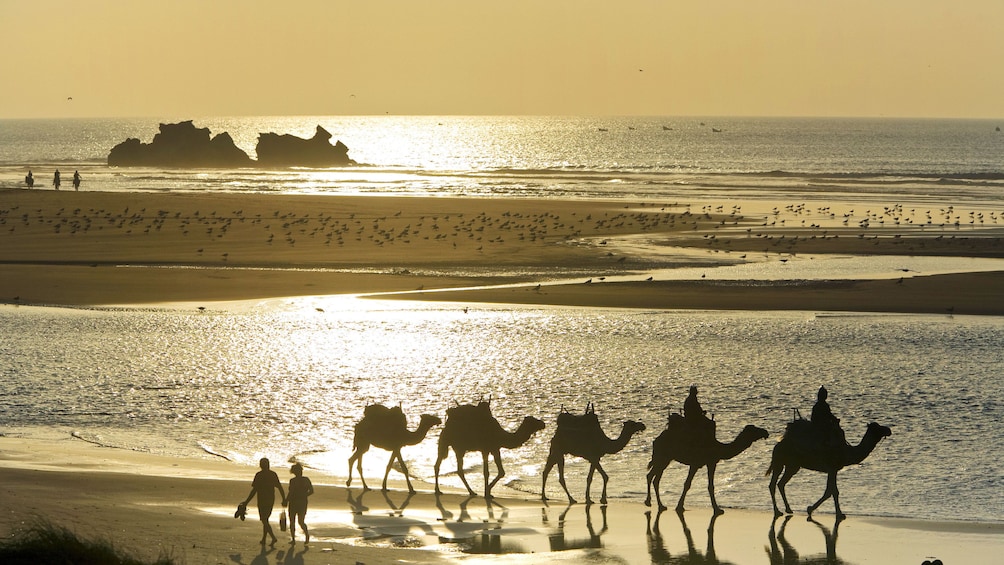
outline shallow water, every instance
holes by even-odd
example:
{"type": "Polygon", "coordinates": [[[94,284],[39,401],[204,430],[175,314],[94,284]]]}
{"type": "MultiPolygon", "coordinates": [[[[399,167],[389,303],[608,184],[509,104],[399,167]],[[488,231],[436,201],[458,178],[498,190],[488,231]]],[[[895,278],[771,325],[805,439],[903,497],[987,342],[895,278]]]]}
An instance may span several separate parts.
{"type": "MultiPolygon", "coordinates": [[[[528,494],[539,493],[541,471],[556,414],[563,407],[576,411],[593,401],[607,435],[617,435],[621,421],[634,418],[649,425],[622,453],[605,457],[612,497],[641,499],[651,442],[665,423],[667,409],[680,410],[690,383],[699,385],[704,406],[717,417],[719,439],[730,440],[746,423],[768,428],[772,437],[719,466],[716,480],[718,500],[724,507],[770,508],[765,472],[771,449],[796,408],[807,415],[820,383],[831,389],[831,404],[855,443],[870,420],[893,426],[893,432],[861,466],[845,469],[839,477],[845,513],[943,519],[1004,520],[1002,402],[1004,362],[1004,319],[993,317],[662,311],[423,304],[317,297],[246,305],[215,305],[202,312],[152,309],[59,309],[1,306],[0,403],[3,432],[33,435],[70,434],[111,446],[185,457],[223,457],[250,464],[263,454],[279,462],[295,457],[314,469],[345,475],[353,427],[368,402],[401,403],[413,427],[423,411],[443,415],[448,406],[491,396],[495,416],[511,430],[525,414],[540,417],[550,426],[520,449],[504,452],[507,486],[528,494]]],[[[414,476],[431,482],[438,428],[423,443],[403,450],[414,476]]],[[[793,507],[802,508],[822,493],[823,475],[803,470],[788,487],[793,507]]],[[[665,501],[673,505],[686,471],[674,464],[663,479],[665,501]]],[[[371,449],[364,461],[369,484],[379,484],[387,453],[371,449]]],[[[567,468],[573,496],[583,498],[585,464],[571,459],[567,468]]],[[[708,506],[702,473],[688,497],[690,507],[708,506]]],[[[480,458],[471,454],[466,461],[472,485],[480,485],[480,458]]],[[[459,486],[451,455],[443,464],[445,484],[459,486]]],[[[561,497],[556,475],[551,475],[547,494],[561,497]]]]}

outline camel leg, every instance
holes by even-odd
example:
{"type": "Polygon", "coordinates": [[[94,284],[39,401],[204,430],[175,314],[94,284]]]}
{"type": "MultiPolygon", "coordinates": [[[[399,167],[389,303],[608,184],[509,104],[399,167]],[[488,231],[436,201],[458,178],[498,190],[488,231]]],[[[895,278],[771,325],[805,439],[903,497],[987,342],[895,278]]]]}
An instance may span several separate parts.
{"type": "Polygon", "coordinates": [[[562,455],[558,462],[559,483],[562,487],[568,499],[568,504],[575,504],[576,500],[572,496],[569,491],[567,487],[564,470],[564,456],[562,455]]]}
{"type": "Polygon", "coordinates": [[[699,468],[699,466],[691,465],[689,469],[688,475],[685,481],[681,495],[681,496],[676,507],[676,512],[684,512],[684,502],[686,495],[690,488],[694,477],[699,468]]]}
{"type": "Polygon", "coordinates": [[[443,446],[441,443],[438,450],[437,459],[434,466],[435,486],[435,493],[440,494],[441,492],[438,481],[441,464],[445,458],[448,453],[448,446],[443,446]]]}
{"type": "Polygon", "coordinates": [[[390,471],[391,472],[394,460],[398,455],[397,451],[392,451],[386,468],[381,490],[386,493],[387,489],[387,482],[390,471]]]}
{"type": "Polygon", "coordinates": [[[778,480],[784,467],[772,460],[769,470],[771,477],[769,484],[769,489],[771,497],[775,519],[783,514],[782,513],[777,506],[776,497],[776,492],[778,480]]]}
{"type": "Polygon", "coordinates": [[[596,468],[592,463],[587,474],[585,496],[585,500],[587,505],[593,504],[590,494],[591,489],[591,485],[596,468]]]}
{"type": "Polygon", "coordinates": [[[401,465],[406,481],[407,486],[410,494],[414,494],[416,492],[412,485],[410,481],[409,472],[407,467],[401,455],[399,449],[397,453],[397,458],[401,465]]]}
{"type": "Polygon", "coordinates": [[[839,490],[837,484],[837,474],[835,471],[832,475],[832,480],[833,484],[832,489],[832,495],[834,502],[836,518],[837,522],[841,521],[847,517],[840,509],[839,500],[839,490]]]}
{"type": "Polygon", "coordinates": [[[600,502],[602,504],[607,504],[607,493],[608,475],[597,460],[594,466],[596,470],[600,473],[603,483],[602,492],[600,502]]]}
{"type": "Polygon", "coordinates": [[[669,462],[654,461],[654,458],[650,465],[650,469],[647,475],[648,489],[648,493],[645,502],[646,506],[651,506],[651,493],[654,489],[657,507],[660,512],[668,508],[661,503],[660,486],[662,476],[669,462]]]}
{"type": "Polygon", "coordinates": [[[709,495],[714,511],[714,516],[717,516],[724,513],[724,512],[718,504],[715,497],[714,482],[714,477],[716,469],[716,463],[709,463],[707,467],[708,479],[708,489],[709,495]]]}
{"type": "Polygon", "coordinates": [[[346,484],[347,488],[351,486],[353,469],[353,465],[357,457],[357,450],[355,450],[350,456],[348,460],[348,478],[346,484]]]}
{"type": "Polygon", "coordinates": [[[554,452],[550,450],[542,475],[542,486],[541,501],[547,501],[548,499],[546,495],[546,484],[549,473],[556,464],[558,460],[554,452]]]}
{"type": "Polygon", "coordinates": [[[355,448],[348,461],[349,470],[349,474],[346,486],[351,486],[352,478],[353,464],[355,463],[358,469],[358,473],[361,481],[363,481],[364,489],[366,488],[361,465],[361,459],[365,452],[368,451],[369,445],[356,445],[355,448]]]}
{"type": "Polygon", "coordinates": [[[800,467],[794,467],[790,466],[785,467],[784,471],[778,483],[778,488],[785,506],[785,514],[793,514],[787,498],[785,489],[787,484],[791,479],[800,469],[800,467]]]}
{"type": "Polygon", "coordinates": [[[505,476],[505,472],[503,466],[500,454],[500,448],[492,452],[492,454],[495,460],[498,472],[497,476],[489,483],[487,483],[488,474],[487,469],[488,469],[487,456],[485,456],[484,465],[485,469],[486,491],[486,498],[491,498],[490,494],[490,490],[505,476]]]}
{"type": "Polygon", "coordinates": [[[490,491],[491,486],[495,482],[489,483],[489,465],[488,460],[489,456],[488,452],[482,452],[483,460],[484,495],[486,500],[488,500],[491,498],[490,491]]]}
{"type": "Polygon", "coordinates": [[[463,459],[465,452],[458,451],[455,447],[454,450],[457,462],[458,475],[471,496],[476,496],[476,494],[470,486],[466,478],[465,473],[463,467],[463,459]]]}
{"type": "Polygon", "coordinates": [[[415,491],[412,486],[406,465],[404,462],[399,449],[393,451],[387,466],[382,486],[382,491],[386,492],[388,490],[387,485],[387,481],[395,458],[400,462],[406,481],[410,493],[414,493],[415,491]]]}
{"type": "MultiPolygon", "coordinates": [[[[807,508],[807,513],[810,520],[813,512],[826,500],[832,496],[835,496],[836,486],[836,472],[830,472],[828,475],[826,488],[822,496],[818,501],[807,508]]],[[[839,510],[837,510],[838,518],[839,516],[839,510]]]]}

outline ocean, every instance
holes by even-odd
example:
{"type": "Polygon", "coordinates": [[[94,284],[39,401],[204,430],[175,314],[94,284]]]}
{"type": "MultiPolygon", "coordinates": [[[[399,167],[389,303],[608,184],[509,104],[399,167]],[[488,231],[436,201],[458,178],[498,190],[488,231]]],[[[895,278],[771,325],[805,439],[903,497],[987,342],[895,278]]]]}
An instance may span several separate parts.
{"type": "MultiPolygon", "coordinates": [[[[634,310],[427,304],[334,297],[306,297],[188,311],[163,308],[56,308],[0,305],[0,434],[36,437],[69,437],[113,447],[190,458],[225,458],[251,466],[262,455],[345,476],[354,425],[368,402],[401,403],[413,427],[423,411],[443,416],[449,405],[491,397],[496,416],[511,430],[524,414],[543,418],[549,426],[522,448],[504,452],[506,487],[535,497],[555,418],[562,407],[577,412],[593,401],[607,435],[616,436],[623,420],[642,420],[648,427],[620,453],[605,458],[612,499],[642,499],[651,444],[671,410],[681,410],[688,386],[698,384],[705,408],[716,415],[719,439],[731,440],[746,423],[766,428],[772,436],[717,469],[718,502],[727,507],[770,509],[766,472],[771,450],[796,408],[808,415],[819,384],[829,387],[831,404],[855,444],[872,420],[894,430],[863,464],[840,472],[842,507],[847,514],[1004,522],[1004,404],[1004,319],[998,317],[634,310]]],[[[119,169],[104,164],[109,149],[129,136],[149,142],[162,119],[82,120],[0,120],[0,189],[19,187],[29,167],[44,188],[55,169],[82,172],[84,191],[201,191],[561,198],[631,198],[723,204],[738,199],[772,202],[843,201],[882,205],[898,203],[1000,210],[1004,205],[1004,136],[993,121],[691,118],[413,117],[196,118],[215,134],[227,131],[252,157],[258,131],[310,136],[318,123],[347,145],[358,166],[336,169],[119,169]]],[[[423,443],[403,450],[414,476],[431,482],[438,428],[423,443]]],[[[803,508],[822,494],[824,476],[803,470],[787,489],[794,508],[803,508]]],[[[378,485],[388,455],[374,448],[364,458],[367,481],[378,485]]],[[[675,502],[687,470],[674,464],[663,479],[665,501],[675,502]]],[[[569,461],[569,486],[581,500],[586,464],[569,461]]],[[[691,507],[709,506],[701,473],[687,499],[691,507]]],[[[451,457],[444,464],[446,485],[460,486],[451,457]]],[[[480,458],[466,460],[472,484],[479,484],[480,458]]],[[[547,495],[561,498],[556,476],[551,475],[547,495]]]]}
{"type": "Polygon", "coordinates": [[[27,169],[32,169],[40,186],[49,186],[55,168],[81,170],[85,189],[116,191],[122,190],[447,195],[559,198],[576,197],[684,199],[776,198],[778,190],[786,197],[808,199],[837,196],[866,200],[915,197],[923,201],[999,202],[1004,185],[1004,133],[995,130],[1000,124],[987,120],[815,119],[528,117],[258,117],[194,119],[195,126],[209,128],[213,135],[228,131],[237,145],[253,158],[258,133],[271,131],[310,137],[319,124],[347,146],[358,167],[326,169],[174,170],[106,167],[107,154],[114,145],[131,137],[150,142],[160,122],[170,123],[189,118],[41,120],[0,120],[0,188],[22,185],[27,169]]]}

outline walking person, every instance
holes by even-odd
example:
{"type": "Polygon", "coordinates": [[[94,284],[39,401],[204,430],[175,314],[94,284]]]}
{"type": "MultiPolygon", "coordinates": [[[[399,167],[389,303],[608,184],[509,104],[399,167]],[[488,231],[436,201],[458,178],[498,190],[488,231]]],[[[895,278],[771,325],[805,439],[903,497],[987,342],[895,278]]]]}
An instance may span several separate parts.
{"type": "Polygon", "coordinates": [[[53,181],[53,185],[57,191],[60,189],[61,180],[59,171],[58,168],[55,172],[53,181]]]}
{"type": "Polygon", "coordinates": [[[307,511],[308,497],[314,493],[312,483],[308,477],[303,476],[303,468],[300,463],[296,463],[291,466],[290,472],[295,476],[290,479],[287,498],[288,506],[291,543],[295,543],[295,532],[298,521],[305,537],[304,545],[308,544],[310,539],[308,528],[305,522],[305,516],[307,511]]]}
{"type": "Polygon", "coordinates": [[[79,188],[81,182],[81,178],[78,171],[75,170],[75,171],[72,178],[72,183],[75,191],[77,191],[79,188]]]}
{"type": "Polygon", "coordinates": [[[34,184],[34,178],[32,173],[29,169],[27,176],[25,178],[25,182],[28,188],[33,188],[34,184]]]}
{"type": "Polygon", "coordinates": [[[264,546],[267,537],[271,536],[271,545],[275,544],[277,539],[268,521],[273,510],[275,499],[274,489],[278,489],[282,499],[282,505],[286,506],[287,498],[277,474],[270,469],[270,461],[266,458],[261,458],[260,463],[261,470],[254,477],[251,490],[243,505],[246,506],[256,495],[260,522],[262,522],[262,537],[260,543],[264,546]]]}

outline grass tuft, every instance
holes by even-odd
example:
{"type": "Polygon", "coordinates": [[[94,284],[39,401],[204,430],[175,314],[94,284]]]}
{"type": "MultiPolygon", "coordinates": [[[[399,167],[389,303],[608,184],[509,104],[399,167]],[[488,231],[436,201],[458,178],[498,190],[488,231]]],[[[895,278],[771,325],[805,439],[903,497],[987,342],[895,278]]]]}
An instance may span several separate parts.
{"type": "Polygon", "coordinates": [[[173,560],[163,556],[153,562],[144,562],[114,547],[111,542],[104,540],[90,540],[82,539],[68,529],[45,521],[40,521],[27,529],[0,541],[0,563],[7,565],[36,565],[49,563],[63,565],[174,565],[173,560]]]}

